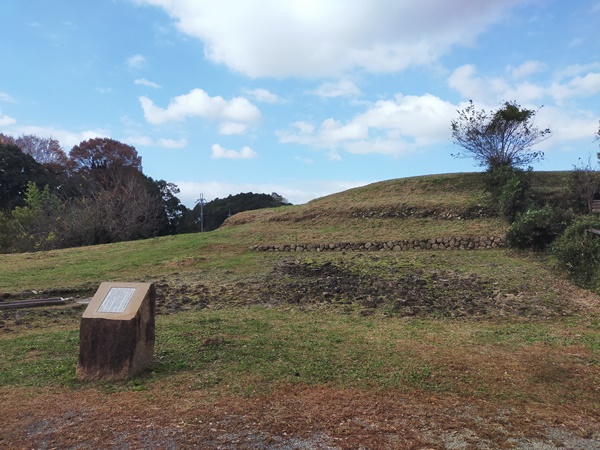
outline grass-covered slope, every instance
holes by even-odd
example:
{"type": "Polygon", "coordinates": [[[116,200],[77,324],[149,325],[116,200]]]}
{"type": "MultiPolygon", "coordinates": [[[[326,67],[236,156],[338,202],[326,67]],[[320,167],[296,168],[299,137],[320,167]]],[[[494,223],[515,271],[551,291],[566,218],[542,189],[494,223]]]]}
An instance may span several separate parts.
{"type": "Polygon", "coordinates": [[[417,177],[380,182],[320,198],[303,205],[267,210],[249,211],[235,215],[225,223],[225,227],[236,226],[239,236],[253,236],[257,244],[345,242],[361,241],[366,239],[381,241],[414,238],[426,239],[445,236],[504,236],[506,224],[502,221],[490,216],[483,190],[482,174],[468,173],[417,177]]]}

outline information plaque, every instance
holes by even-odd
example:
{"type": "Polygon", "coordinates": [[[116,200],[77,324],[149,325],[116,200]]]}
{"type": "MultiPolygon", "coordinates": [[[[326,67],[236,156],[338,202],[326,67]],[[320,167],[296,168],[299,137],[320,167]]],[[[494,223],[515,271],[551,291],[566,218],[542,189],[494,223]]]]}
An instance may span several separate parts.
{"type": "Polygon", "coordinates": [[[126,309],[131,299],[137,290],[134,288],[112,287],[97,310],[97,312],[103,313],[123,313],[126,309]]]}

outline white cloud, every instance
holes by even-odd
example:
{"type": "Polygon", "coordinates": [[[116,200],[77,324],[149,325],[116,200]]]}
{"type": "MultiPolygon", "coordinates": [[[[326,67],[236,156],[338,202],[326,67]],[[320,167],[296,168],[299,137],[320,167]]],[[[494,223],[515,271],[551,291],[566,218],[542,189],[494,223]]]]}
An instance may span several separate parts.
{"type": "Polygon", "coordinates": [[[181,181],[174,183],[180,188],[179,199],[188,207],[193,208],[201,193],[208,202],[217,198],[222,198],[244,192],[264,193],[269,194],[275,192],[287,199],[294,204],[302,204],[314,199],[368,184],[374,181],[316,180],[286,180],[286,183],[227,183],[214,181],[210,182],[201,182],[181,181]]]}
{"type": "Polygon", "coordinates": [[[473,99],[477,104],[478,109],[492,110],[498,108],[498,102],[510,100],[514,100],[526,107],[537,111],[535,122],[538,127],[551,129],[552,137],[535,148],[546,151],[554,151],[586,141],[590,141],[597,130],[598,119],[596,114],[562,102],[577,97],[590,97],[600,92],[600,73],[590,71],[598,68],[597,63],[589,65],[575,65],[559,71],[556,76],[559,81],[555,81],[546,86],[527,82],[512,84],[503,79],[477,76],[475,67],[469,65],[458,68],[450,77],[449,84],[467,98],[473,99]],[[546,104],[543,108],[537,109],[542,102],[546,104]]]}
{"type": "Polygon", "coordinates": [[[16,119],[4,114],[3,115],[0,109],[0,126],[7,126],[12,125],[16,123],[16,119]]]}
{"type": "Polygon", "coordinates": [[[184,95],[178,96],[172,99],[166,109],[158,107],[147,97],[143,96],[139,98],[146,120],[151,123],[157,125],[173,121],[182,121],[189,117],[200,117],[204,119],[248,124],[255,123],[260,119],[261,114],[257,107],[242,97],[236,97],[228,101],[219,96],[211,97],[203,90],[197,88],[184,95]]]}
{"type": "Polygon", "coordinates": [[[560,103],[562,101],[578,97],[590,97],[600,92],[600,72],[592,73],[590,72],[583,76],[577,76],[563,83],[555,82],[545,91],[556,101],[560,103]]]}
{"type": "Polygon", "coordinates": [[[224,122],[219,125],[219,134],[224,135],[241,135],[245,133],[248,129],[248,125],[246,124],[234,122],[224,122]]]}
{"type": "Polygon", "coordinates": [[[530,60],[524,62],[520,65],[516,67],[510,66],[507,67],[507,70],[511,76],[511,77],[516,79],[525,78],[534,74],[542,71],[545,69],[545,65],[538,61],[530,60]]]}
{"type": "Polygon", "coordinates": [[[368,141],[363,140],[349,143],[346,150],[350,153],[359,154],[378,154],[387,155],[395,157],[402,156],[415,150],[415,145],[400,139],[388,139],[381,138],[368,141]]]}
{"type": "Polygon", "coordinates": [[[335,148],[342,142],[363,139],[368,135],[368,127],[364,124],[358,121],[352,121],[349,123],[344,125],[337,121],[331,118],[329,118],[322,123],[320,129],[320,140],[326,144],[326,147],[335,148]]]}
{"type": "Polygon", "coordinates": [[[187,141],[184,137],[178,140],[161,138],[156,141],[151,138],[147,136],[130,136],[125,138],[123,142],[135,146],[160,147],[170,149],[183,148],[187,146],[187,141]]]}
{"type": "Polygon", "coordinates": [[[6,93],[0,92],[0,101],[6,102],[9,103],[16,103],[16,102],[13,97],[6,93]]]}
{"type": "Polygon", "coordinates": [[[600,63],[592,63],[588,64],[578,64],[567,66],[566,68],[562,69],[557,72],[557,78],[560,80],[567,78],[572,78],[592,71],[596,71],[600,70],[600,63]]]}
{"type": "Polygon", "coordinates": [[[396,0],[357,0],[350,2],[343,0],[312,0],[276,2],[269,0],[225,0],[217,2],[189,0],[136,0],[141,4],[149,4],[161,7],[175,20],[180,31],[203,41],[205,46],[205,57],[216,63],[221,63],[236,71],[252,77],[275,77],[298,76],[310,77],[333,76],[356,69],[372,72],[388,72],[401,70],[411,65],[432,63],[456,45],[470,45],[476,36],[492,24],[502,19],[511,7],[521,3],[517,0],[489,0],[484,2],[435,0],[425,0],[418,2],[400,2],[396,0]]]}
{"type": "Polygon", "coordinates": [[[399,94],[392,100],[382,100],[377,102],[364,112],[344,123],[331,118],[324,120],[318,127],[306,122],[294,122],[288,130],[280,130],[276,133],[280,143],[296,143],[330,151],[329,158],[340,159],[339,150],[360,154],[377,153],[398,156],[421,147],[441,142],[450,137],[449,125],[456,112],[456,106],[430,94],[419,96],[406,96],[399,94]]]}
{"type": "Polygon", "coordinates": [[[156,141],[151,138],[147,136],[127,136],[123,141],[124,143],[135,146],[154,147],[159,147],[172,149],[175,148],[185,148],[187,145],[187,139],[159,139],[156,141]]]}
{"type": "Polygon", "coordinates": [[[589,73],[582,77],[577,77],[571,80],[568,84],[574,90],[574,95],[581,96],[585,97],[594,95],[600,92],[600,73],[589,73]]]}
{"type": "Polygon", "coordinates": [[[536,148],[546,151],[558,149],[565,145],[570,145],[574,142],[581,141],[593,148],[592,138],[598,129],[598,118],[595,114],[584,112],[579,110],[575,111],[562,107],[544,106],[537,113],[535,122],[541,127],[549,127],[552,132],[551,138],[543,142],[536,148]]]}
{"type": "Polygon", "coordinates": [[[261,89],[245,90],[244,92],[259,102],[272,104],[281,102],[280,97],[276,95],[265,89],[261,89]]]}
{"type": "Polygon", "coordinates": [[[414,96],[398,94],[393,100],[386,100],[378,101],[373,107],[354,119],[372,128],[392,130],[397,130],[399,135],[413,138],[419,145],[426,145],[437,142],[441,142],[449,137],[449,124],[456,111],[456,106],[433,95],[427,94],[420,96],[414,96]]]}
{"type": "Polygon", "coordinates": [[[304,122],[297,122],[292,124],[293,130],[289,131],[277,131],[276,133],[281,143],[297,143],[330,150],[343,147],[346,142],[358,139],[362,139],[366,137],[368,133],[368,128],[362,124],[351,122],[344,124],[331,118],[322,122],[318,129],[312,125],[304,122]]]}
{"type": "Polygon", "coordinates": [[[102,94],[108,94],[112,93],[112,88],[96,88],[96,91],[102,94]]]}
{"type": "MultiPolygon", "coordinates": [[[[478,75],[476,67],[472,65],[465,65],[456,69],[448,79],[449,86],[457,91],[465,98],[471,99],[479,103],[490,103],[514,100],[521,104],[536,103],[541,102],[546,96],[559,103],[565,100],[577,97],[590,97],[600,92],[600,72],[590,72],[577,76],[597,65],[579,66],[572,66],[558,73],[558,79],[563,81],[556,81],[546,86],[525,81],[521,81],[517,83],[510,83],[507,79],[500,77],[484,77],[478,75]]],[[[516,71],[517,75],[524,76],[528,73],[531,74],[536,65],[519,66],[516,71]]]]}
{"type": "Polygon", "coordinates": [[[149,146],[147,147],[155,146],[155,143],[150,137],[146,136],[129,136],[124,139],[124,142],[128,144],[128,145],[137,146],[149,146]]]}
{"type": "Polygon", "coordinates": [[[298,130],[301,134],[311,134],[313,133],[315,129],[314,125],[311,124],[307,122],[301,121],[299,121],[292,124],[292,126],[298,130]]]}
{"type": "Polygon", "coordinates": [[[252,159],[256,157],[257,153],[249,147],[245,146],[239,151],[225,149],[221,145],[217,144],[213,144],[211,148],[211,157],[214,159],[252,159]]]}
{"type": "Polygon", "coordinates": [[[183,138],[178,140],[170,139],[164,139],[164,138],[158,140],[158,145],[165,148],[173,149],[178,148],[182,148],[186,147],[187,143],[187,140],[183,138]]]}
{"type": "Polygon", "coordinates": [[[142,78],[140,79],[136,79],[134,82],[135,85],[140,85],[148,87],[155,89],[160,89],[161,87],[160,85],[151,81],[144,79],[146,78],[142,78]]]}
{"type": "Polygon", "coordinates": [[[478,102],[482,99],[488,99],[492,96],[496,98],[509,88],[507,83],[498,78],[485,80],[483,78],[476,76],[477,69],[474,65],[468,64],[456,69],[449,78],[448,82],[449,86],[457,91],[465,98],[471,99],[478,102]]]}
{"type": "Polygon", "coordinates": [[[361,94],[360,90],[353,82],[349,80],[344,79],[335,83],[329,82],[321,84],[314,93],[315,95],[326,98],[330,98],[348,96],[356,96],[361,94]]]}
{"type": "Polygon", "coordinates": [[[146,63],[146,57],[140,54],[137,54],[130,57],[126,59],[126,64],[129,68],[130,69],[138,69],[143,68],[146,63]]]}

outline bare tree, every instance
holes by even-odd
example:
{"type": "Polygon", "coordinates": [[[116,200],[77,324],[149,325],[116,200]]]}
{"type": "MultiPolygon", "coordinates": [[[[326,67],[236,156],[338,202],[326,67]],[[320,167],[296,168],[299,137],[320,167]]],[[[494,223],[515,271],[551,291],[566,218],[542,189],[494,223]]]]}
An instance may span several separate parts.
{"type": "Polygon", "coordinates": [[[65,228],[61,233],[68,246],[101,244],[105,243],[139,239],[155,236],[161,228],[164,215],[162,201],[160,196],[152,194],[142,174],[134,172],[121,171],[113,181],[113,185],[107,189],[98,183],[91,186],[92,190],[84,197],[74,200],[64,223],[65,228]]]}
{"type": "Polygon", "coordinates": [[[25,153],[30,155],[39,163],[45,165],[57,165],[66,166],[68,159],[64,151],[61,147],[58,140],[51,138],[42,138],[35,135],[22,135],[15,140],[15,144],[25,153]]]}

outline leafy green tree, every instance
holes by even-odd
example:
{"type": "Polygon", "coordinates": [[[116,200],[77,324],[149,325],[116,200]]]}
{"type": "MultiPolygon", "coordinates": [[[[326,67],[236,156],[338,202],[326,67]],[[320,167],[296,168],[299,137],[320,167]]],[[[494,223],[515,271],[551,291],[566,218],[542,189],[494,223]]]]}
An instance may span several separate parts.
{"type": "Polygon", "coordinates": [[[25,197],[26,206],[16,206],[12,212],[14,235],[12,246],[13,250],[17,252],[46,250],[61,246],[57,233],[58,225],[62,211],[62,203],[58,197],[50,191],[47,184],[42,191],[35,183],[29,181],[25,197]]]}
{"type": "Polygon", "coordinates": [[[54,184],[53,178],[43,166],[37,162],[33,157],[22,152],[20,148],[13,144],[0,143],[0,209],[9,212],[16,206],[23,206],[25,203],[25,195],[29,182],[33,182],[39,187],[54,184]]]}
{"type": "Polygon", "coordinates": [[[523,108],[514,101],[505,102],[499,109],[488,113],[484,110],[477,111],[471,100],[465,109],[458,111],[458,118],[451,121],[451,127],[454,144],[462,148],[462,152],[456,153],[455,157],[473,158],[478,164],[492,170],[502,167],[508,167],[523,168],[543,158],[543,152],[531,150],[533,146],[549,138],[551,134],[551,129],[540,129],[534,125],[534,119],[537,111],[523,108]]]}
{"type": "Polygon", "coordinates": [[[187,211],[186,206],[182,204],[177,195],[180,191],[177,185],[161,180],[154,180],[150,177],[146,177],[151,193],[161,202],[161,226],[158,235],[170,235],[179,233],[181,229],[183,218],[187,211]]]}
{"type": "Polygon", "coordinates": [[[15,231],[14,222],[9,214],[0,211],[0,253],[10,253],[14,242],[15,231]]]}

